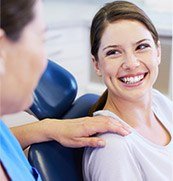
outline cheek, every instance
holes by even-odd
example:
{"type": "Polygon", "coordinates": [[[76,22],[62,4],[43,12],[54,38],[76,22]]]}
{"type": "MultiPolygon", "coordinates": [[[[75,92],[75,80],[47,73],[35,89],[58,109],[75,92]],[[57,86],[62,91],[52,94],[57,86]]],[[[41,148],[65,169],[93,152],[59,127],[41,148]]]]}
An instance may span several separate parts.
{"type": "Polygon", "coordinates": [[[152,51],[148,52],[142,53],[138,55],[138,60],[140,60],[143,65],[151,72],[155,72],[156,71],[157,73],[158,66],[160,62],[160,59],[155,51],[152,51]]]}
{"type": "Polygon", "coordinates": [[[42,74],[45,70],[48,62],[46,58],[46,54],[44,48],[40,51],[40,53],[39,57],[40,55],[39,59],[40,61],[39,60],[40,73],[42,74]]]}
{"type": "Polygon", "coordinates": [[[104,65],[103,63],[102,74],[104,79],[110,79],[112,77],[116,77],[116,76],[118,73],[118,68],[117,67],[119,66],[114,63],[105,63],[104,65]]]}
{"type": "Polygon", "coordinates": [[[47,65],[47,63],[45,51],[43,46],[38,46],[34,49],[36,50],[32,53],[33,57],[32,55],[33,72],[33,76],[34,74],[37,75],[39,78],[41,75],[44,71],[47,65]]]}
{"type": "Polygon", "coordinates": [[[151,67],[153,69],[157,68],[155,69],[157,69],[160,62],[160,61],[156,54],[154,53],[153,53],[149,56],[148,57],[148,62],[147,62],[149,67],[151,67]]]}

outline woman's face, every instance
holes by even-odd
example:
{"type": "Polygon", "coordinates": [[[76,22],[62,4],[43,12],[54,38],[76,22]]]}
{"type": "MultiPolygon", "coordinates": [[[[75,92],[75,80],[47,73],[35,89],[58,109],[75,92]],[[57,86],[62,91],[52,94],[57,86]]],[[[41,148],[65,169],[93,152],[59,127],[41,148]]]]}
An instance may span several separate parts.
{"type": "Polygon", "coordinates": [[[32,101],[32,94],[47,64],[46,58],[45,57],[43,40],[44,38],[44,32],[45,26],[42,19],[42,6],[40,1],[37,1],[34,10],[35,14],[35,18],[26,26],[21,35],[20,39],[16,42],[9,40],[5,35],[1,36],[0,43],[1,49],[1,58],[4,62],[4,72],[0,74],[1,84],[1,114],[6,114],[15,112],[26,109],[31,105],[32,101]]]}
{"type": "Polygon", "coordinates": [[[141,23],[137,21],[125,20],[120,20],[115,22],[108,25],[105,30],[102,36],[100,46],[98,52],[98,62],[93,58],[94,66],[97,74],[102,77],[104,82],[108,88],[109,94],[120,97],[124,99],[129,99],[133,100],[142,96],[151,89],[157,77],[158,73],[158,66],[160,62],[160,45],[156,46],[153,39],[151,34],[145,26],[141,23]]]}

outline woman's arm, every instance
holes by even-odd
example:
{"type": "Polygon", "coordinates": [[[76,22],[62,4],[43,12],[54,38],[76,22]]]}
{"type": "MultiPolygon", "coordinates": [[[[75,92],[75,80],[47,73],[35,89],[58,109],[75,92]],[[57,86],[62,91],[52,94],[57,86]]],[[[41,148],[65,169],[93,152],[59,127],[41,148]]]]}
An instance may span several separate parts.
{"type": "Polygon", "coordinates": [[[105,146],[105,142],[104,139],[96,137],[89,137],[97,133],[111,132],[119,134],[124,136],[128,134],[129,134],[128,128],[126,128],[117,121],[112,118],[103,116],[97,116],[95,117],[86,117],[82,118],[65,120],[49,119],[45,119],[41,121],[36,122],[24,125],[11,128],[11,130],[16,137],[20,143],[23,149],[34,143],[42,142],[51,140],[55,140],[62,144],[63,145],[69,147],[84,147],[82,146],[100,147],[105,146]]]}
{"type": "Polygon", "coordinates": [[[138,165],[134,154],[132,150],[127,143],[126,140],[127,137],[123,137],[115,134],[108,133],[100,136],[106,140],[106,146],[103,148],[87,148],[85,151],[83,158],[84,158],[83,162],[83,166],[84,180],[87,181],[96,181],[94,180],[101,181],[133,181],[141,181],[143,180],[141,171],[138,165]]]}

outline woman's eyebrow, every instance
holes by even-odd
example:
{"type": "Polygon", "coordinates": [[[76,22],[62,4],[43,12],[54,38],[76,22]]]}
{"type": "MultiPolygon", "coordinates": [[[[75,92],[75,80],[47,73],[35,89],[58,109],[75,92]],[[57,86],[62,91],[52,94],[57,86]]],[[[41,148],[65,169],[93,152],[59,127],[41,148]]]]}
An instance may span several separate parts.
{"type": "Polygon", "coordinates": [[[144,41],[152,41],[149,39],[144,39],[140,40],[133,44],[139,44],[144,41]]]}
{"type": "MultiPolygon", "coordinates": [[[[119,45],[109,45],[107,46],[102,49],[103,51],[108,48],[116,48],[121,46],[119,45]]],[[[144,41],[152,41],[149,39],[142,39],[140,40],[135,43],[134,44],[134,45],[139,44],[144,41]]]]}
{"type": "Polygon", "coordinates": [[[120,46],[118,45],[111,45],[107,46],[102,49],[103,51],[108,48],[116,48],[120,46]]]}

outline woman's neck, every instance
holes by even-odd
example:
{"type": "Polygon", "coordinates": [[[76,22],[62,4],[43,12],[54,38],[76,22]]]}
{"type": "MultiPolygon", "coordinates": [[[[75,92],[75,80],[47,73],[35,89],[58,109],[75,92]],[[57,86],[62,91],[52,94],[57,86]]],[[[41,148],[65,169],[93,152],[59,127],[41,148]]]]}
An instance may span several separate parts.
{"type": "Polygon", "coordinates": [[[135,128],[136,128],[143,125],[144,124],[149,126],[149,125],[153,119],[155,119],[154,113],[152,112],[152,108],[151,95],[149,92],[147,96],[137,99],[131,100],[125,99],[121,99],[123,98],[113,96],[109,94],[108,95],[107,101],[104,108],[105,109],[112,111],[114,113],[131,126],[135,128]]]}

